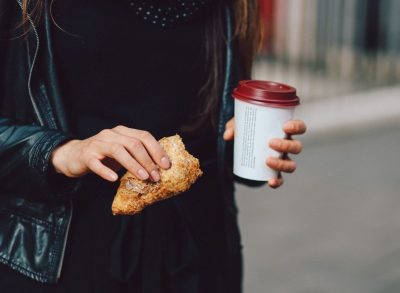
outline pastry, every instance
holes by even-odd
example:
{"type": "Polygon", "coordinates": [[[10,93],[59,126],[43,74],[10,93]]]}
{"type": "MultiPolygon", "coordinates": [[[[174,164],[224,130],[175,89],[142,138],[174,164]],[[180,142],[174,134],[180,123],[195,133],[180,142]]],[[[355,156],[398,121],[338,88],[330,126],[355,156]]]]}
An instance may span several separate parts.
{"type": "Polygon", "coordinates": [[[161,179],[157,182],[153,182],[149,180],[140,180],[128,172],[121,178],[120,185],[114,198],[112,205],[112,213],[115,215],[132,215],[138,213],[148,206],[154,203],[171,197],[179,194],[189,189],[190,187],[202,174],[200,167],[199,160],[187,152],[180,136],[176,135],[170,137],[166,137],[159,140],[160,145],[166,152],[171,162],[171,166],[168,170],[159,169],[161,179]]]}

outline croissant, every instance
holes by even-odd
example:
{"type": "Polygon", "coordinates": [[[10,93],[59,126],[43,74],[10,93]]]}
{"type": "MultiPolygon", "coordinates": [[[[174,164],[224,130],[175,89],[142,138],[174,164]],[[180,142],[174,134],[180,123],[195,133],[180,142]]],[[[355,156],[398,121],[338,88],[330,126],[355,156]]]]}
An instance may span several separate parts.
{"type": "Polygon", "coordinates": [[[132,215],[138,213],[148,206],[154,203],[171,197],[179,194],[189,189],[194,182],[203,174],[200,168],[199,160],[187,152],[180,136],[176,135],[167,137],[158,140],[160,144],[166,152],[171,162],[171,166],[168,170],[160,169],[160,175],[161,179],[157,182],[153,182],[149,180],[139,180],[128,172],[121,178],[120,184],[112,204],[112,213],[115,215],[132,215]]]}

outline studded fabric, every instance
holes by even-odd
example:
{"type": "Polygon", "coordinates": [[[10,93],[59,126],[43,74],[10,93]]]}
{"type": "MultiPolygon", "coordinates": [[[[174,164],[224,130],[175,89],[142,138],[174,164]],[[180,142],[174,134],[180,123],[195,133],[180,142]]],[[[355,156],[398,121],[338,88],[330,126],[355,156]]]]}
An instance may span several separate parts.
{"type": "Polygon", "coordinates": [[[163,27],[173,27],[180,24],[187,23],[201,13],[204,9],[213,0],[175,0],[171,1],[165,0],[161,1],[153,0],[154,1],[149,0],[145,1],[141,0],[129,0],[129,5],[136,15],[140,17],[147,22],[163,27]]]}

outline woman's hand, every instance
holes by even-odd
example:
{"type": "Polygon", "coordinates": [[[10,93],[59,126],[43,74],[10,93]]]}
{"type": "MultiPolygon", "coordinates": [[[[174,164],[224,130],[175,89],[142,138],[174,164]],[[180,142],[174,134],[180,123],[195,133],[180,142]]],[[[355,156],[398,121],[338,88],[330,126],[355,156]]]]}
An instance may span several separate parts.
{"type": "Polygon", "coordinates": [[[68,177],[80,177],[90,172],[93,172],[106,180],[114,182],[118,179],[117,171],[123,167],[138,178],[144,180],[150,178],[154,181],[160,180],[158,166],[165,169],[170,168],[170,162],[166,154],[157,141],[149,132],[135,129],[128,128],[123,126],[118,126],[112,129],[106,129],[87,139],[83,140],[72,140],[60,146],[53,151],[51,161],[56,171],[68,177]]]}
{"type": "MultiPolygon", "coordinates": [[[[306,129],[306,126],[304,122],[300,120],[291,120],[286,122],[283,126],[283,130],[288,135],[288,139],[273,138],[269,142],[269,146],[276,151],[284,153],[283,158],[279,158],[271,157],[267,158],[266,164],[271,168],[277,171],[282,172],[291,173],[295,171],[296,167],[296,163],[289,158],[287,154],[299,154],[302,150],[302,145],[300,141],[291,139],[291,135],[297,135],[305,133],[306,129]]],[[[232,140],[234,137],[234,117],[227,122],[224,137],[225,140],[232,140]]],[[[268,181],[268,185],[273,188],[277,188],[283,184],[283,179],[280,175],[278,178],[274,179],[268,181]]]]}

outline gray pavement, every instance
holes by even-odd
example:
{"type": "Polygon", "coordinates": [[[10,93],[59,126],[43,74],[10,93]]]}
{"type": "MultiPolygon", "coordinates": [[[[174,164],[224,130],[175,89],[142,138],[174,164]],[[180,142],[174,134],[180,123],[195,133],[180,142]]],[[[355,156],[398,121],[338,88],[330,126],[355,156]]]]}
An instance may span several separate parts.
{"type": "Polygon", "coordinates": [[[240,223],[244,247],[245,265],[245,293],[269,292],[281,293],[400,293],[400,126],[396,125],[378,127],[371,131],[348,133],[334,137],[322,136],[312,140],[305,138],[304,142],[305,146],[304,152],[297,158],[299,169],[295,174],[286,176],[285,185],[276,191],[265,187],[253,189],[237,185],[237,199],[240,211],[240,223]]]}

